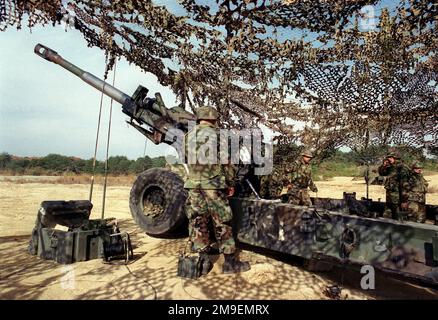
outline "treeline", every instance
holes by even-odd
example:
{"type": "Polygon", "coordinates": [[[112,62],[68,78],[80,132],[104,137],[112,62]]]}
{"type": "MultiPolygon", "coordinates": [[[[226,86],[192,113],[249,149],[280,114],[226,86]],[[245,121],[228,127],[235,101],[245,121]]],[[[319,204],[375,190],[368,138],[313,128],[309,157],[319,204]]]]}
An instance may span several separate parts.
{"type": "MultiPolygon", "coordinates": [[[[11,155],[3,152],[0,156],[0,171],[11,174],[18,175],[49,175],[74,174],[90,174],[93,170],[93,159],[84,160],[79,158],[71,157],[55,154],[50,154],[44,157],[39,158],[17,157],[11,155]]],[[[152,158],[148,156],[138,158],[137,160],[130,160],[124,156],[114,156],[108,158],[108,172],[112,175],[122,175],[137,174],[152,167],[161,167],[165,166],[166,162],[164,157],[158,157],[152,158]]],[[[105,161],[96,161],[96,174],[103,174],[105,169],[105,161]]]]}
{"type": "MultiPolygon", "coordinates": [[[[88,174],[92,173],[93,163],[92,159],[85,160],[78,158],[52,154],[39,158],[17,157],[11,155],[7,153],[0,153],[0,172],[15,175],[53,175],[76,174],[88,174]]],[[[312,163],[312,170],[316,179],[324,179],[336,176],[362,176],[367,164],[373,169],[380,164],[387,150],[378,149],[380,150],[370,150],[363,154],[351,151],[347,152],[335,150],[325,157],[322,161],[317,158],[312,163]]],[[[155,167],[164,167],[166,163],[165,157],[141,157],[136,160],[130,160],[124,156],[114,156],[109,158],[108,163],[108,172],[112,175],[123,175],[138,174],[145,170],[155,167]]],[[[415,160],[419,160],[423,162],[425,170],[429,172],[438,171],[438,164],[437,160],[424,158],[421,153],[414,150],[407,151],[403,150],[401,153],[403,157],[403,161],[409,165],[415,160]]],[[[103,174],[105,166],[104,161],[97,161],[96,168],[96,174],[103,174]]]]}
{"type": "MultiPolygon", "coordinates": [[[[339,150],[334,150],[323,159],[325,160],[312,162],[312,171],[316,180],[331,178],[337,176],[351,176],[356,177],[363,176],[368,165],[369,166],[370,174],[373,176],[377,175],[377,167],[381,164],[383,159],[388,153],[388,148],[382,147],[376,147],[360,152],[356,152],[352,151],[348,152],[343,152],[339,150]]],[[[409,166],[415,161],[420,161],[424,166],[425,173],[438,172],[438,161],[436,160],[437,154],[435,152],[430,155],[434,158],[425,158],[421,150],[422,149],[406,148],[399,148],[398,151],[401,156],[404,163],[409,166]]]]}

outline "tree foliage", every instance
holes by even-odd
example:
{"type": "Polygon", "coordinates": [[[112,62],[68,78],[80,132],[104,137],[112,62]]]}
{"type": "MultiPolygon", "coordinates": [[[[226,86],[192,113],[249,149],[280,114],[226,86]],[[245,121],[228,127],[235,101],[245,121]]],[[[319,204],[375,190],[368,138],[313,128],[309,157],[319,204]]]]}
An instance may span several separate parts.
{"type": "MultiPolygon", "coordinates": [[[[3,152],[0,156],[0,170],[18,174],[31,174],[36,175],[43,174],[56,175],[69,173],[72,174],[91,174],[93,171],[93,159],[86,160],[74,157],[69,157],[56,154],[50,154],[44,157],[38,158],[29,158],[15,157],[3,152]]],[[[119,175],[138,174],[148,169],[155,167],[164,167],[166,163],[165,157],[150,158],[149,156],[141,157],[135,160],[130,160],[124,156],[113,156],[108,158],[108,173],[111,175],[119,175]]],[[[105,161],[96,161],[96,167],[95,172],[102,175],[105,171],[105,161]]]]}

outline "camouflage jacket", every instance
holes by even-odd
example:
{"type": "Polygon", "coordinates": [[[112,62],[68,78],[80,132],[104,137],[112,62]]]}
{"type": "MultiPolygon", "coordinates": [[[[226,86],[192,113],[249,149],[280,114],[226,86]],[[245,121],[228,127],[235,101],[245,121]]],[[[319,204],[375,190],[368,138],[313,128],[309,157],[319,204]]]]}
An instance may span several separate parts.
{"type": "Polygon", "coordinates": [[[230,164],[228,165],[220,164],[219,143],[220,142],[217,128],[212,125],[204,124],[198,124],[186,134],[184,139],[187,173],[184,188],[189,189],[194,189],[198,188],[205,189],[225,189],[230,186],[234,186],[235,182],[234,180],[235,172],[234,166],[230,164]]]}
{"type": "Polygon", "coordinates": [[[308,187],[312,190],[316,190],[317,188],[312,179],[311,170],[311,165],[305,163],[302,159],[298,159],[293,163],[291,167],[287,170],[289,183],[291,184],[293,189],[307,189],[308,187]]]}
{"type": "Polygon", "coordinates": [[[409,180],[408,185],[409,183],[409,189],[408,200],[411,201],[421,202],[425,203],[425,195],[427,192],[428,184],[421,173],[417,174],[418,173],[412,173],[409,180]]]}
{"type": "Polygon", "coordinates": [[[385,188],[389,193],[401,195],[402,197],[402,202],[407,201],[408,197],[409,187],[410,189],[409,182],[411,174],[409,168],[402,163],[396,162],[397,163],[388,165],[382,164],[378,169],[379,174],[386,177],[384,185],[385,188]]]}
{"type": "Polygon", "coordinates": [[[287,185],[287,175],[285,166],[281,165],[275,165],[273,169],[271,174],[263,176],[262,175],[261,182],[260,195],[264,198],[275,198],[279,197],[283,187],[287,185]]]}

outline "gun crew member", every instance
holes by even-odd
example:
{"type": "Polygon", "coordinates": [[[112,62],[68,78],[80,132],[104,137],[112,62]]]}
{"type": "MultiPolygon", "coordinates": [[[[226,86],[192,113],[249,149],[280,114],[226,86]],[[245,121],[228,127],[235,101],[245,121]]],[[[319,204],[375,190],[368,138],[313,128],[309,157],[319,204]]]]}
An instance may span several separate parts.
{"type": "Polygon", "coordinates": [[[319,190],[314,183],[312,177],[311,171],[311,167],[310,163],[314,155],[308,150],[304,150],[301,154],[301,158],[297,159],[294,163],[291,169],[287,170],[288,172],[288,176],[289,184],[287,185],[288,203],[299,205],[311,206],[312,204],[310,197],[308,193],[308,188],[315,193],[319,190]]]}
{"type": "Polygon", "coordinates": [[[223,265],[223,273],[230,273],[243,272],[249,270],[250,266],[248,262],[242,262],[237,259],[235,241],[233,237],[231,224],[233,216],[227,199],[234,194],[234,174],[232,165],[220,164],[219,157],[210,157],[208,152],[217,148],[219,137],[217,130],[217,123],[218,113],[214,108],[202,107],[197,110],[197,125],[185,135],[185,140],[188,172],[188,176],[183,187],[188,190],[188,197],[186,205],[186,211],[189,221],[189,245],[193,253],[199,253],[204,265],[202,269],[204,275],[213,267],[209,255],[211,242],[209,235],[209,220],[213,223],[215,237],[220,246],[220,252],[224,254],[225,261],[223,265]],[[196,160],[189,161],[191,156],[196,160]]]}
{"type": "Polygon", "coordinates": [[[399,153],[395,151],[391,151],[384,160],[383,163],[378,169],[379,174],[386,177],[384,185],[386,192],[386,201],[385,210],[383,216],[385,218],[403,220],[402,213],[408,209],[408,196],[410,169],[405,165],[404,165],[400,159],[399,153]]]}
{"type": "Polygon", "coordinates": [[[422,172],[423,166],[418,162],[414,162],[411,167],[412,171],[410,177],[408,185],[409,185],[408,198],[408,220],[420,223],[424,223],[426,220],[426,196],[428,185],[427,181],[424,178],[422,172]]]}

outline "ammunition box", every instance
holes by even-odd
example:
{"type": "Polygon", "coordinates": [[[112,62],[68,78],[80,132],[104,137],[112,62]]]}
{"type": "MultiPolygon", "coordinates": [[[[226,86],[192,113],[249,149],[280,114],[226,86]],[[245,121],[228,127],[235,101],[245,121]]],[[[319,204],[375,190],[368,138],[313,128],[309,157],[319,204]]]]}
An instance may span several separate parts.
{"type": "MultiPolygon", "coordinates": [[[[37,254],[40,258],[48,260],[54,260],[61,264],[68,264],[81,261],[85,261],[104,257],[104,238],[101,236],[102,230],[72,231],[63,231],[50,228],[41,228],[39,232],[37,254]]],[[[108,233],[109,235],[110,230],[109,228],[108,233]]]]}

